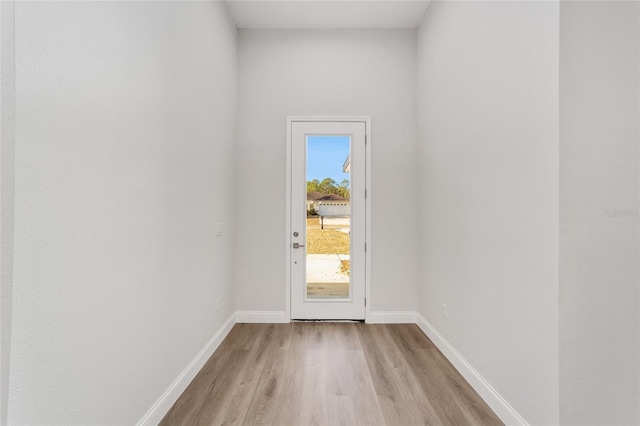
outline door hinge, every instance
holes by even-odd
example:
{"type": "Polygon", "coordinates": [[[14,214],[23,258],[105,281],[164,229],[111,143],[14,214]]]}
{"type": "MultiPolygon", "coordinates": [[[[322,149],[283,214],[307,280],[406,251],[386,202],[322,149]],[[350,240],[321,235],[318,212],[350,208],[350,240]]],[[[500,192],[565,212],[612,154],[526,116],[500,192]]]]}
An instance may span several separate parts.
{"type": "Polygon", "coordinates": [[[368,194],[368,192],[366,188],[365,189],[365,200],[367,198],[368,194]]]}
{"type": "Polygon", "coordinates": [[[367,251],[367,243],[364,244],[364,250],[366,254],[367,251]]]}

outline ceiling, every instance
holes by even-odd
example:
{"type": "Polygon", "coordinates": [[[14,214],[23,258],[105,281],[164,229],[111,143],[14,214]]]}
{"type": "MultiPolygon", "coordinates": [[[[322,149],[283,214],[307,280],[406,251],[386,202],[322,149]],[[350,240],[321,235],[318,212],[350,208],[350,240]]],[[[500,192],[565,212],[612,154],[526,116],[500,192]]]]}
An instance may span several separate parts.
{"type": "Polygon", "coordinates": [[[339,0],[227,0],[231,15],[239,29],[409,29],[418,27],[431,0],[353,0],[349,1],[339,0]]]}

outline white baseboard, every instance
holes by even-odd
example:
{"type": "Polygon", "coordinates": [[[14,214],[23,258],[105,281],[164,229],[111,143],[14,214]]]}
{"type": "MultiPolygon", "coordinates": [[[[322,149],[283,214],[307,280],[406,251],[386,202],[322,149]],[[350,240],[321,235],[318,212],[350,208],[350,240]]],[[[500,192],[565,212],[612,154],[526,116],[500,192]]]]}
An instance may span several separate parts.
{"type": "Polygon", "coordinates": [[[407,324],[405,323],[416,324],[416,312],[412,311],[371,311],[366,319],[366,323],[377,324],[407,324]]]}
{"type": "Polygon", "coordinates": [[[235,324],[236,322],[236,315],[234,312],[225,322],[208,342],[204,347],[181,373],[138,423],[138,426],[147,425],[157,425],[168,412],[189,384],[216,350],[235,324]]]}
{"type": "Polygon", "coordinates": [[[286,323],[290,322],[290,320],[284,311],[236,311],[236,323],[286,323]]]}
{"type": "Polygon", "coordinates": [[[420,328],[447,358],[483,399],[503,422],[507,425],[528,425],[525,419],[512,407],[509,404],[457,351],[422,315],[416,313],[416,323],[420,328]]]}

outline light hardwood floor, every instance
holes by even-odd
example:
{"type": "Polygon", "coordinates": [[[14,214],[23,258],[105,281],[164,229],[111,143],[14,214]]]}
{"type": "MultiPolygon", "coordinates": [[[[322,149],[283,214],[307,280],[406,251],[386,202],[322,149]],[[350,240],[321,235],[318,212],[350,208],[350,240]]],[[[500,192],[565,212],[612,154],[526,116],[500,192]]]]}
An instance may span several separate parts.
{"type": "Polygon", "coordinates": [[[161,425],[229,425],[233,424],[310,425],[495,425],[503,424],[486,404],[416,325],[381,325],[319,322],[282,324],[237,324],[164,418],[161,425]]]}

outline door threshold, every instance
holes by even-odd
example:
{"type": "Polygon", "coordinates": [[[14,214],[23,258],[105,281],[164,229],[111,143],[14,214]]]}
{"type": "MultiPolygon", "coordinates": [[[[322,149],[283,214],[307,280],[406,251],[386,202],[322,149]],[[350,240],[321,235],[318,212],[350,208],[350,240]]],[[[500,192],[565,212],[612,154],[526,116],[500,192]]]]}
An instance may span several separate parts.
{"type": "Polygon", "coordinates": [[[364,320],[351,320],[341,319],[343,320],[337,319],[292,319],[291,322],[324,322],[345,323],[363,323],[366,321],[364,320]]]}

